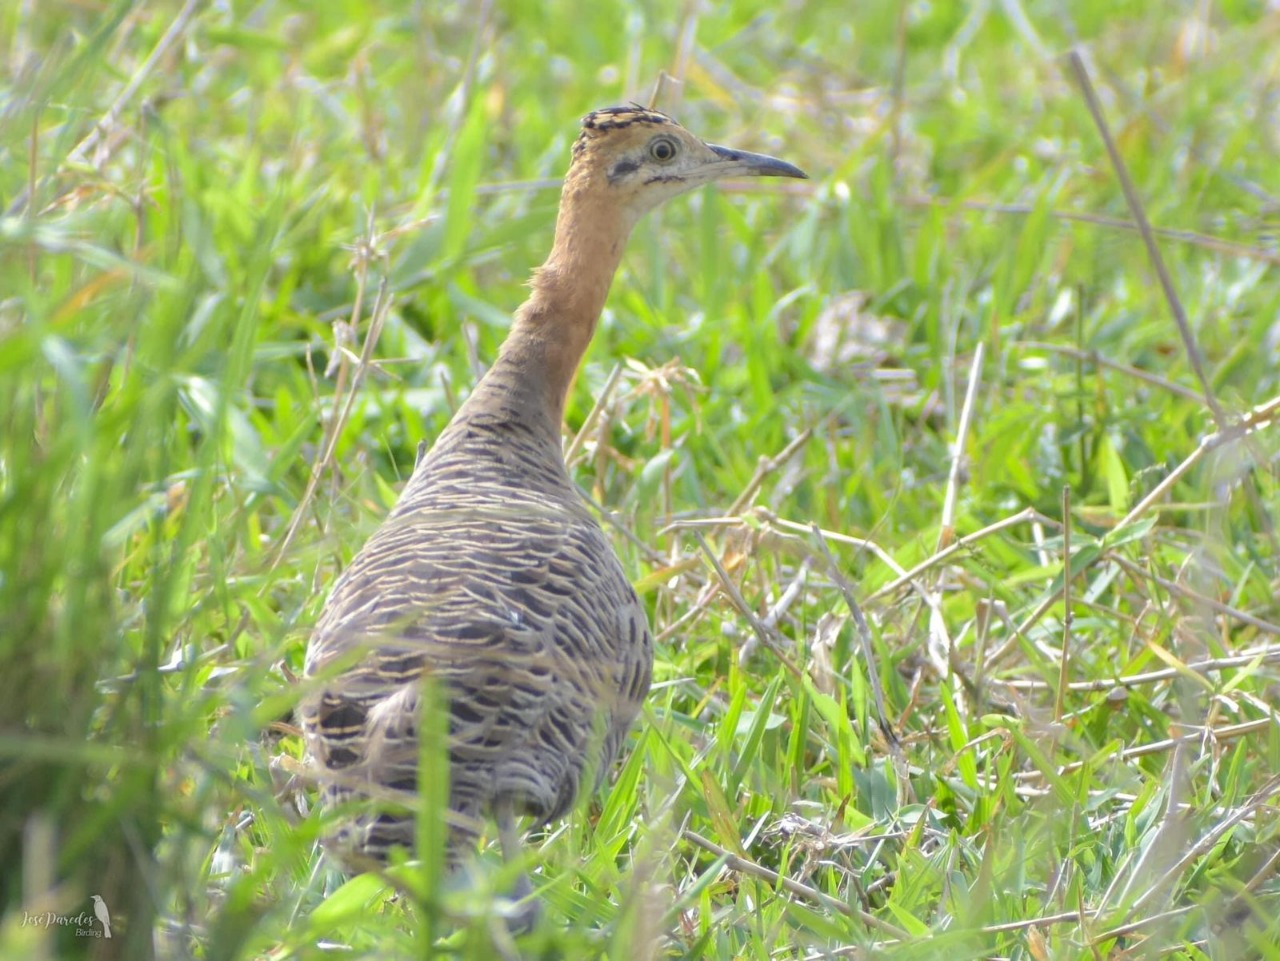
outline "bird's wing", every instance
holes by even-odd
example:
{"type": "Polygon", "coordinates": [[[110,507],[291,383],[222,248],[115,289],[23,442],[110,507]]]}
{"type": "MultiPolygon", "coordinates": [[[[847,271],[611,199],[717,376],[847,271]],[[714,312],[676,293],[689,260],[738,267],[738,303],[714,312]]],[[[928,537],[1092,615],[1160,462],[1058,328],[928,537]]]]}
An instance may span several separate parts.
{"type": "Polygon", "coordinates": [[[583,748],[576,728],[557,738],[556,729],[583,727],[583,714],[604,711],[611,727],[624,719],[629,723],[648,686],[647,635],[643,613],[597,525],[583,515],[468,511],[423,511],[397,517],[374,536],[337,585],[308,649],[307,675],[323,678],[332,673],[303,711],[316,755],[326,767],[343,768],[362,763],[379,765],[378,783],[404,785],[416,772],[418,681],[425,673],[439,680],[450,703],[450,731],[453,762],[479,769],[539,733],[575,751],[583,748]]]}

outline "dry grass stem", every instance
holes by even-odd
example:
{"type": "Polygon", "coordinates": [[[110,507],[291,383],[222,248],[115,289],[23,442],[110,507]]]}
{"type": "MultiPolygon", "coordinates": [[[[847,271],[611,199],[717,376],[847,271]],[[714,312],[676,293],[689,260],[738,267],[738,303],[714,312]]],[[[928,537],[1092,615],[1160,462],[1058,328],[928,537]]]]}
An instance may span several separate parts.
{"type": "MultiPolygon", "coordinates": [[[[1183,668],[1168,668],[1131,675],[1118,675],[1114,677],[1070,682],[1066,688],[1075,693],[1104,692],[1117,687],[1131,688],[1170,681],[1190,671],[1199,674],[1206,674],[1270,664],[1280,663],[1280,647],[1265,646],[1257,648],[1249,648],[1233,656],[1190,662],[1183,668]]],[[[1000,682],[1002,686],[1021,691],[1053,691],[1053,685],[1039,679],[1023,679],[1005,679],[1000,682]]]]}
{"type": "Polygon", "coordinates": [[[905,931],[875,916],[784,876],[739,854],[734,853],[686,828],[681,836],[686,840],[716,857],[724,859],[726,868],[754,876],[788,892],[847,916],[854,917],[871,928],[905,941],[909,936],[905,931]]]}
{"type": "Polygon", "coordinates": [[[953,443],[947,483],[944,495],[938,540],[935,551],[940,551],[951,543],[955,536],[954,522],[955,510],[965,456],[965,451],[978,390],[981,383],[985,344],[980,341],[976,344],[970,367],[969,376],[955,439],[953,443]]]}
{"type": "Polygon", "coordinates": [[[1158,247],[1145,209],[1112,136],[1084,62],[1078,51],[1072,50],[1068,55],[1069,63],[1085,98],[1086,104],[1107,150],[1110,161],[1120,183],[1132,216],[1145,246],[1152,267],[1156,273],[1164,296],[1177,325],[1189,360],[1203,391],[1203,400],[1212,412],[1219,429],[1224,431],[1228,426],[1228,418],[1215,396],[1205,367],[1203,355],[1192,331],[1186,313],[1158,247]]]}
{"type": "Polygon", "coordinates": [[[595,428],[597,422],[609,403],[624,370],[622,364],[615,364],[582,426],[574,436],[564,452],[565,463],[571,470],[577,461],[577,457],[587,438],[595,428]]]}
{"type": "MultiPolygon", "coordinates": [[[[766,613],[761,622],[762,626],[769,631],[775,631],[779,622],[795,602],[799,599],[807,581],[811,561],[807,557],[801,564],[781,595],[766,613]]],[[[738,656],[738,664],[744,668],[759,647],[759,639],[754,634],[741,645],[738,656]]]]}
{"type": "Polygon", "coordinates": [[[747,484],[735,499],[725,513],[731,516],[742,514],[754,498],[765,480],[784,465],[803,448],[813,435],[813,428],[805,428],[777,454],[771,457],[761,457],[752,476],[747,484]]]}
{"type": "Polygon", "coordinates": [[[1060,723],[1063,717],[1065,696],[1068,689],[1068,680],[1070,668],[1070,647],[1072,616],[1071,582],[1074,574],[1071,568],[1071,513],[1070,485],[1064,485],[1062,492],[1063,580],[1062,593],[1064,608],[1061,645],[1059,659],[1059,672],[1055,695],[1055,721],[1060,723]]]}
{"type": "Polygon", "coordinates": [[[1280,636],[1280,625],[1240,610],[1181,584],[1150,572],[1117,553],[1113,552],[1109,555],[1109,559],[1131,573],[1135,578],[1148,581],[1175,595],[1179,596],[1197,606],[1208,609],[1274,636],[1280,636]]]}
{"type": "Polygon", "coordinates": [[[88,162],[99,172],[109,158],[109,154],[99,148],[107,137],[115,131],[121,114],[137,95],[163,59],[188,29],[194,15],[201,6],[201,0],[187,0],[171,22],[149,55],[133,74],[128,83],[95,124],[91,132],[74,147],[68,156],[66,163],[74,165],[88,162]],[[89,151],[95,151],[92,160],[88,159],[89,151]]]}
{"type": "Polygon", "coordinates": [[[1090,363],[1116,372],[1159,388],[1186,399],[1199,403],[1203,399],[1198,392],[1148,371],[1104,357],[1097,350],[1083,350],[1070,345],[1056,344],[1040,341],[1021,341],[1013,345],[1015,349],[1030,351],[1042,351],[1070,357],[1078,361],[1090,363]]]}
{"type": "Polygon", "coordinates": [[[885,707],[884,690],[880,677],[871,631],[860,606],[857,601],[852,587],[842,573],[818,525],[812,524],[811,532],[826,562],[828,573],[838,588],[851,614],[863,657],[863,663],[872,692],[878,723],[885,738],[899,759],[903,756],[900,743],[885,707]]]}
{"type": "Polygon", "coordinates": [[[948,546],[936,552],[887,584],[879,588],[866,598],[866,603],[872,603],[894,593],[924,573],[943,563],[959,552],[967,549],[987,538],[1024,523],[1038,522],[1056,527],[1058,522],[1041,514],[1033,508],[1028,507],[970,534],[960,537],[948,546]]]}
{"type": "MultiPolygon", "coordinates": [[[[1234,258],[1280,265],[1280,252],[1238,243],[1193,231],[1154,227],[1153,232],[1160,238],[1199,247],[1234,258]]],[[[1035,207],[1025,204],[995,203],[969,200],[961,201],[945,197],[912,196],[904,199],[904,203],[917,207],[938,207],[976,212],[1026,216],[1035,212],[1035,207]]],[[[1139,231],[1138,225],[1132,221],[1108,216],[1056,209],[1047,211],[1053,219],[1133,232],[1139,231]]],[[[1202,400],[1201,394],[1194,394],[1196,401],[1202,400]]]]}
{"type": "MultiPolygon", "coordinates": [[[[1185,727],[1187,733],[1122,750],[1117,756],[1117,761],[1124,762],[1137,758],[1173,751],[1181,745],[1232,741],[1265,731],[1276,726],[1278,722],[1270,717],[1236,724],[1217,727],[1185,727]]],[[[1014,773],[1012,777],[1020,783],[1040,780],[1048,776],[1047,772],[1035,770],[1014,773]]],[[[1055,768],[1053,776],[1059,777],[1082,769],[1089,762],[1077,761],[1055,768]]]]}
{"type": "Polygon", "coordinates": [[[1280,397],[1275,397],[1247,413],[1240,421],[1216,432],[1204,436],[1194,451],[1185,458],[1156,485],[1118,524],[1118,528],[1127,527],[1150,510],[1205,454],[1224,445],[1244,438],[1256,431],[1273,424],[1280,415],[1280,397]]]}
{"type": "MultiPolygon", "coordinates": [[[[360,355],[353,374],[348,375],[349,366],[345,358],[339,366],[332,411],[317,458],[313,463],[307,485],[294,511],[271,566],[273,570],[287,554],[316,493],[320,480],[332,465],[339,439],[356,401],[392,302],[387,272],[384,268],[360,355]],[[344,384],[350,375],[350,386],[344,384]]],[[[352,261],[357,285],[357,292],[347,329],[358,330],[366,292],[370,265],[374,260],[382,261],[385,269],[386,252],[377,246],[373,214],[369,214],[365,239],[355,245],[352,261]]]]}
{"type": "Polygon", "coordinates": [[[803,673],[784,649],[773,632],[763,624],[745,600],[736,585],[725,570],[719,559],[701,534],[695,531],[693,535],[708,562],[716,573],[720,586],[740,612],[747,620],[760,643],[774,655],[794,678],[803,679],[803,673]]]}

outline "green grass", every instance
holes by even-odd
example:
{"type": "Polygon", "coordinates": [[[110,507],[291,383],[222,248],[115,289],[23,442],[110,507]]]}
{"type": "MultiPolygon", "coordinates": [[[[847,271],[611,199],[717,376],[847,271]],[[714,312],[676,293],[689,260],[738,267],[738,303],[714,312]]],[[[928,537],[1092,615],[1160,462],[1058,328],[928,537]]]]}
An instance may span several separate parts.
{"type": "Polygon", "coordinates": [[[686,4],[291,4],[42,2],[0,9],[0,200],[0,958],[325,957],[791,958],[1280,959],[1278,671],[1280,440],[1267,418],[1246,438],[1241,418],[1280,395],[1280,14],[1263,2],[713,4],[692,20],[686,4]],[[411,865],[345,884],[314,867],[321,822],[296,771],[302,744],[290,726],[307,635],[332,581],[393,502],[421,440],[434,437],[496,350],[530,271],[546,252],[576,120],[590,108],[647,96],[660,69],[683,70],[684,86],[662,103],[706,139],[773,153],[808,169],[812,182],[708,191],[677,201],[638,227],[567,411],[577,480],[602,505],[659,636],[655,691],[609,786],[532,840],[545,921],[511,946],[486,891],[446,893],[444,907],[474,920],[445,925],[432,879],[411,865]],[[1214,417],[1064,52],[1080,43],[1120,151],[1166,260],[1223,420],[1214,417]],[[110,942],[32,923],[33,915],[91,913],[90,894],[103,895],[117,928],[110,942]],[[588,418],[617,364],[622,376],[595,420],[588,418]],[[877,724],[877,685],[899,746],[877,724]]]}

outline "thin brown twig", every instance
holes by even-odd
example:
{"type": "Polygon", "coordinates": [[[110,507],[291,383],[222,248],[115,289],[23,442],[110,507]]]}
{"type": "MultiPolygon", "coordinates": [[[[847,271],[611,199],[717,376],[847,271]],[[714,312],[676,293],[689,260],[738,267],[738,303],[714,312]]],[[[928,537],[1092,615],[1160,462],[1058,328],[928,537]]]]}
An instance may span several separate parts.
{"type": "Polygon", "coordinates": [[[657,633],[654,638],[654,643],[660,645],[701,617],[709,610],[712,597],[708,596],[700,602],[696,603],[687,610],[678,618],[657,633]]]}
{"type": "MultiPolygon", "coordinates": [[[[353,375],[350,389],[345,397],[338,425],[339,430],[348,421],[357,401],[359,392],[367,373],[373,365],[373,353],[380,336],[393,299],[389,289],[388,271],[384,271],[380,280],[371,315],[371,319],[353,375]]],[[[337,431],[332,435],[328,457],[331,459],[336,451],[337,431]]],[[[370,252],[375,256],[379,256],[379,251],[370,252]]]]}
{"type": "MultiPolygon", "coordinates": [[[[1280,265],[1280,253],[1237,243],[1197,232],[1170,228],[1153,227],[1153,232],[1160,238],[1203,248],[1239,258],[1280,265]]],[[[914,196],[903,199],[904,205],[918,207],[948,207],[980,213],[991,213],[1023,216],[1036,212],[1038,208],[1032,205],[959,200],[936,196],[914,196]]],[[[1134,222],[1120,218],[1081,212],[1050,209],[1047,214],[1057,220],[1086,224],[1092,226],[1136,232],[1139,228],[1134,222]]],[[[1194,399],[1202,400],[1198,393],[1194,399]]]]}
{"type": "MultiPolygon", "coordinates": [[[[1280,396],[1255,408],[1236,423],[1223,430],[1205,436],[1194,452],[1175,468],[1136,506],[1116,525],[1116,529],[1122,529],[1132,524],[1171,488],[1205,453],[1231,441],[1246,437],[1254,430],[1280,420],[1280,396]]],[[[1106,553],[1108,559],[1143,577],[1148,577],[1168,590],[1181,593],[1192,600],[1269,633],[1280,633],[1280,628],[1222,603],[1145,571],[1113,552],[1106,553]]],[[[1018,626],[1014,634],[1025,635],[1055,605],[1062,594],[1061,590],[1048,594],[1018,626]]]]}
{"type": "MultiPolygon", "coordinates": [[[[1143,205],[1109,129],[1083,59],[1077,49],[1069,52],[1069,62],[1080,86],[1090,113],[1098,129],[1153,267],[1161,284],[1162,291],[1179,330],[1188,358],[1204,393],[1204,401],[1210,409],[1220,432],[1224,432],[1230,427],[1227,415],[1215,396],[1205,368],[1203,355],[1191,329],[1190,323],[1155,240],[1153,231],[1143,205]]],[[[1280,550],[1280,543],[1250,476],[1246,474],[1243,479],[1243,487],[1253,507],[1259,514],[1274,549],[1280,550]]],[[[1256,462],[1262,460],[1260,453],[1250,447],[1256,462]]]]}
{"type": "MultiPolygon", "coordinates": [[[[1132,563],[1116,552],[1109,551],[1103,556],[1134,574],[1146,578],[1172,592],[1180,594],[1195,603],[1206,605],[1221,614],[1231,617],[1265,632],[1280,635],[1280,626],[1268,622],[1147,571],[1132,563]]],[[[1037,606],[1018,625],[1014,634],[1022,636],[1027,635],[1032,627],[1056,604],[1064,589],[1060,589],[1045,596],[1037,606]]],[[[1120,526],[1128,523],[1127,519],[1120,526]]]]}
{"type": "MultiPolygon", "coordinates": [[[[741,527],[754,529],[753,520],[762,521],[765,530],[786,542],[793,543],[803,551],[806,559],[812,557],[811,540],[795,537],[783,531],[816,533],[823,542],[842,544],[870,552],[916,592],[930,609],[931,616],[941,618],[940,600],[916,579],[907,579],[907,573],[888,552],[874,541],[804,524],[778,517],[766,508],[757,506],[747,515],[697,519],[674,522],[662,531],[693,530],[710,527],[741,527]]],[[[670,628],[663,631],[664,637],[674,633],[670,628]]],[[[687,612],[681,619],[681,623],[690,616],[687,612]]],[[[778,460],[785,456],[780,454],[778,460]]]]}
{"type": "Polygon", "coordinates": [[[1113,941],[1123,936],[1135,934],[1154,925],[1182,917],[1191,911],[1196,909],[1198,905],[1187,905],[1174,908],[1152,915],[1112,927],[1091,937],[1090,944],[1096,944],[1113,941]]]}
{"type": "Polygon", "coordinates": [[[1076,49],[1068,54],[1069,63],[1083,94],[1089,111],[1102,139],[1153,268],[1156,273],[1168,306],[1178,327],[1190,363],[1203,391],[1203,399],[1211,411],[1220,430],[1225,430],[1229,424],[1226,412],[1217,400],[1205,368],[1203,355],[1193,333],[1186,313],[1155,240],[1154,234],[1143,205],[1113,138],[1082,57],[1076,49]]]}
{"type": "Polygon", "coordinates": [[[902,177],[903,125],[905,114],[905,102],[906,72],[908,43],[909,8],[907,4],[900,4],[895,32],[895,55],[891,88],[891,122],[890,131],[891,169],[895,185],[900,183],[902,177]]]}
{"type": "Polygon", "coordinates": [[[1232,911],[1244,906],[1248,898],[1254,895],[1257,889],[1264,881],[1268,881],[1275,877],[1277,870],[1280,865],[1280,848],[1276,848],[1267,861],[1256,870],[1251,878],[1236,895],[1224,913],[1229,915],[1232,911]]]}
{"type": "Polygon", "coordinates": [[[1012,343],[1013,349],[1026,350],[1038,350],[1065,355],[1079,361],[1083,361],[1121,373],[1165,390],[1191,401],[1199,403],[1202,399],[1200,394],[1191,389],[1145,370],[1111,360],[1103,356],[1097,350],[1083,350],[1066,345],[1035,341],[1021,341],[1012,343]]]}
{"type": "Polygon", "coordinates": [[[575,485],[579,493],[587,503],[595,509],[604,523],[614,529],[625,539],[642,552],[645,557],[650,563],[661,566],[667,566],[671,563],[666,556],[643,540],[631,530],[629,526],[621,522],[587,490],[580,485],[575,485]]]}
{"type": "MultiPolygon", "coordinates": [[[[63,166],[85,164],[88,151],[94,149],[98,150],[90,163],[99,172],[124,138],[118,135],[118,117],[135,96],[161,59],[186,30],[201,0],[187,0],[146,59],[88,134],[75,145],[65,159],[44,180],[49,183],[63,166]],[[103,142],[109,134],[113,139],[103,142]]],[[[34,156],[29,161],[29,181],[5,209],[9,215],[16,216],[25,209],[32,213],[37,209],[37,195],[41,185],[35,176],[37,167],[34,156]]],[[[38,103],[33,117],[33,131],[40,118],[40,107],[38,103]]],[[[49,206],[60,202],[55,198],[49,206]]]]}

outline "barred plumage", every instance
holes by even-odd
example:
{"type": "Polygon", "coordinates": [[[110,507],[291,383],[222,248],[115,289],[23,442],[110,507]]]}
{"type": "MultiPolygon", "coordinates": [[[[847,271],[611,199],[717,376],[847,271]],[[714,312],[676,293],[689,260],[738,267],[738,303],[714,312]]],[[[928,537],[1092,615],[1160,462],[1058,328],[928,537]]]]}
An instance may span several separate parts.
{"type": "Polygon", "coordinates": [[[665,115],[631,106],[598,111],[585,118],[565,184],[552,254],[536,274],[498,359],[416,469],[395,507],[337,582],[309,643],[305,672],[316,686],[300,707],[309,753],[318,769],[328,803],[359,797],[400,803],[400,810],[377,803],[345,823],[331,845],[351,868],[383,861],[393,845],[413,848],[412,806],[417,784],[419,700],[424,674],[437,679],[449,702],[451,860],[459,861],[488,816],[497,817],[508,859],[514,817],[528,814],[536,824],[567,814],[589,773],[595,786],[607,772],[650,686],[652,644],[645,613],[607,539],[569,479],[561,452],[560,427],[566,390],[590,340],[629,231],[643,211],[694,186],[731,174],[804,177],[798,169],[775,159],[703,144],[665,115]]]}
{"type": "MultiPolygon", "coordinates": [[[[323,767],[349,775],[329,785],[332,797],[349,796],[351,777],[410,793],[416,789],[416,682],[425,670],[445,684],[452,716],[451,807],[477,824],[500,796],[516,800],[516,812],[542,821],[563,816],[573,802],[585,767],[604,774],[648,689],[652,649],[643,609],[602,532],[565,474],[557,435],[518,420],[489,424],[472,419],[449,430],[419,467],[392,513],[339,580],[314,635],[307,670],[312,675],[355,645],[369,645],[367,658],[324,692],[307,721],[316,733],[313,752],[323,767]],[[603,740],[592,734],[603,719],[603,740]]],[[[392,843],[412,848],[412,821],[373,815],[352,825],[347,839],[360,853],[381,858],[392,843]]],[[[463,823],[454,829],[463,837],[472,833],[463,823]]]]}

